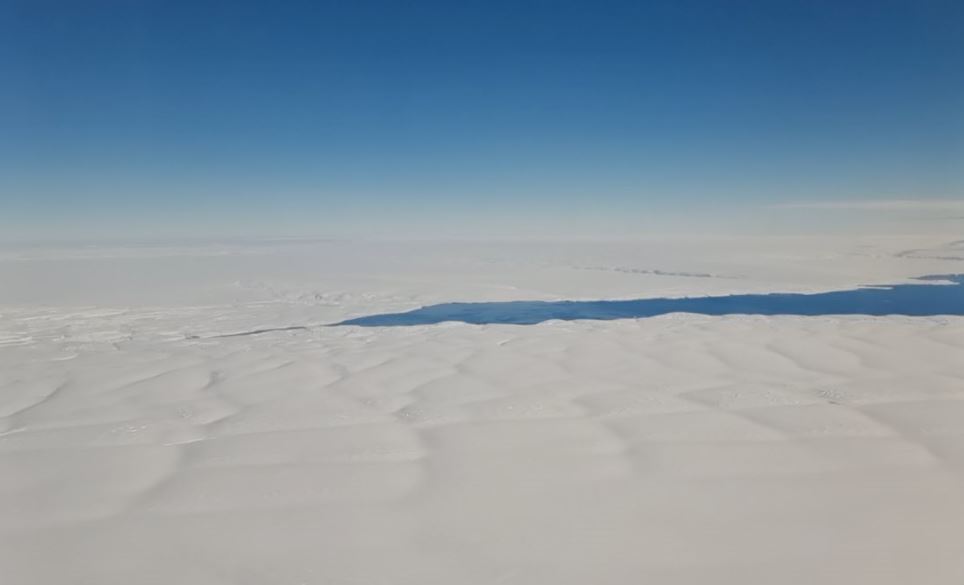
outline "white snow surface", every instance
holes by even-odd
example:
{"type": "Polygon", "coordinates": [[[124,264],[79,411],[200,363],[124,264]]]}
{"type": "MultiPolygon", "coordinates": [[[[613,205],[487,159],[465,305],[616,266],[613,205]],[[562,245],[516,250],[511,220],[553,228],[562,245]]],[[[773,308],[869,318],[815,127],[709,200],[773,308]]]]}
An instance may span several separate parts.
{"type": "Polygon", "coordinates": [[[669,238],[624,242],[374,242],[303,240],[8,246],[0,250],[0,582],[21,585],[315,585],[605,584],[958,585],[964,582],[964,317],[793,317],[670,315],[636,320],[548,322],[527,326],[451,323],[406,327],[325,326],[345,319],[451,301],[594,299],[838,290],[860,285],[907,283],[913,276],[964,272],[964,245],[950,237],[862,238],[669,238]]]}

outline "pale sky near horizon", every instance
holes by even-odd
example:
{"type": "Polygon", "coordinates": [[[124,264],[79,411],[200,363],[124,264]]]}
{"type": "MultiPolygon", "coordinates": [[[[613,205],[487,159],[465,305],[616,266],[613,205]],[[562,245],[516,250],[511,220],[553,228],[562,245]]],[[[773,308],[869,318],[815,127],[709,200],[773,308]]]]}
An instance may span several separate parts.
{"type": "Polygon", "coordinates": [[[911,232],[964,229],[964,11],[960,1],[685,0],[656,2],[272,2],[111,0],[0,0],[0,230],[5,238],[106,236],[299,234],[441,236],[637,235],[641,233],[864,228],[911,232]]]}

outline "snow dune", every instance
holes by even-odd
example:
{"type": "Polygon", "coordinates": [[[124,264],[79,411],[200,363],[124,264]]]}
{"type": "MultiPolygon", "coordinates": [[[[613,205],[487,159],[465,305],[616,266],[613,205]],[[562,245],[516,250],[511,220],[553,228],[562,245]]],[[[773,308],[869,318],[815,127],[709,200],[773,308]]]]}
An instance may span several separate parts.
{"type": "Polygon", "coordinates": [[[114,254],[104,249],[88,258],[14,251],[0,262],[0,571],[9,583],[172,584],[563,584],[604,583],[959,584],[964,570],[964,317],[712,316],[675,313],[643,319],[548,321],[528,326],[451,323],[394,328],[319,325],[450,301],[498,301],[839,290],[858,284],[909,283],[914,275],[962,272],[940,240],[787,241],[663,242],[658,253],[645,244],[535,244],[385,245],[337,242],[251,246],[216,254],[114,254]],[[680,273],[583,270],[587,263],[680,273]],[[692,278],[681,273],[719,274],[739,278],[692,278]]]}

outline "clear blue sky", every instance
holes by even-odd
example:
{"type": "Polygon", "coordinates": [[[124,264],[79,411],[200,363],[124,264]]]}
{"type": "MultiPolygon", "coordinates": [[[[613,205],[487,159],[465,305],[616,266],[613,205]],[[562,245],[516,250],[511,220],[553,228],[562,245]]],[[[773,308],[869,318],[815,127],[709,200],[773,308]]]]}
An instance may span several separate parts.
{"type": "Polygon", "coordinates": [[[512,1],[376,2],[352,1],[0,0],[0,229],[21,234],[198,233],[374,233],[467,226],[496,233],[536,229],[545,222],[560,230],[632,224],[628,220],[816,201],[954,198],[964,195],[964,6],[960,0],[807,0],[618,2],[512,1]]]}

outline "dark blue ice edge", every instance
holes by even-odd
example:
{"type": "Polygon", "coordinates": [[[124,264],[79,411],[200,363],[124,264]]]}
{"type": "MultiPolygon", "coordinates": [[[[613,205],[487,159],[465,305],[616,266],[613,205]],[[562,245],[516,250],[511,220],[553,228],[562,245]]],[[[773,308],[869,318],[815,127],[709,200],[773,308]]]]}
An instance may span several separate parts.
{"type": "Polygon", "coordinates": [[[336,324],[373,327],[429,325],[452,321],[473,324],[506,324],[529,325],[551,320],[605,320],[643,318],[673,313],[690,313],[715,316],[728,315],[793,315],[802,316],[847,315],[881,316],[890,315],[919,316],[964,315],[964,274],[923,276],[916,280],[947,282],[865,287],[850,290],[810,294],[794,293],[779,293],[697,297],[599,301],[528,301],[447,303],[428,306],[407,312],[371,315],[347,320],[336,324]]]}

